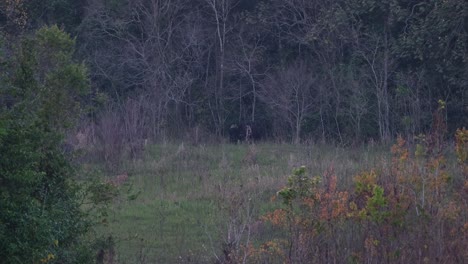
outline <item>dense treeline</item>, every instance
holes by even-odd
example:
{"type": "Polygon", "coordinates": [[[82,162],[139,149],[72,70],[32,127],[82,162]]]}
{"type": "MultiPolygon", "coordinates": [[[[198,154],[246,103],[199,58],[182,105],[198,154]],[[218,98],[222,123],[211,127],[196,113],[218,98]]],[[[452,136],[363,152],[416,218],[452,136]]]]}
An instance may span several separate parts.
{"type": "Polygon", "coordinates": [[[45,24],[57,24],[76,37],[78,48],[77,56],[89,66],[94,96],[89,98],[96,107],[88,114],[96,127],[106,131],[125,127],[124,131],[113,131],[136,143],[145,139],[158,140],[169,137],[180,137],[197,134],[202,131],[225,136],[232,123],[252,123],[266,136],[298,142],[302,139],[337,141],[341,143],[357,142],[368,139],[387,140],[401,134],[408,138],[428,130],[431,124],[431,114],[441,100],[446,102],[447,125],[451,132],[468,123],[467,91],[468,67],[468,2],[461,0],[442,1],[372,0],[309,1],[293,0],[108,0],[73,1],[69,0],[35,1],[8,0],[3,2],[0,17],[3,36],[13,41],[45,24]]]}

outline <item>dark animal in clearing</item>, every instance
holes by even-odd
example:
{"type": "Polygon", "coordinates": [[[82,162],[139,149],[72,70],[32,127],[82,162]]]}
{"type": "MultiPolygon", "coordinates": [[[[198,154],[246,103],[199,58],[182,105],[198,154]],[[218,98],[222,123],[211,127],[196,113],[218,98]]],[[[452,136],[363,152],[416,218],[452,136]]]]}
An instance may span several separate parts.
{"type": "Polygon", "coordinates": [[[254,139],[258,139],[254,136],[256,136],[256,134],[253,126],[249,124],[232,124],[229,129],[229,132],[230,142],[235,144],[241,142],[252,143],[254,139]]]}

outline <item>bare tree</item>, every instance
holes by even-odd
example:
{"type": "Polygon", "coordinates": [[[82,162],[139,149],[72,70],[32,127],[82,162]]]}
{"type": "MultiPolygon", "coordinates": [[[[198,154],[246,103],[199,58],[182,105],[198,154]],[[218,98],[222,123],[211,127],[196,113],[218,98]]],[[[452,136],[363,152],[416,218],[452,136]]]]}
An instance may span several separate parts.
{"type": "Polygon", "coordinates": [[[250,103],[249,108],[248,119],[251,123],[255,122],[258,95],[259,79],[263,77],[265,73],[258,69],[260,64],[262,63],[262,56],[265,48],[261,42],[261,38],[255,37],[252,39],[248,39],[244,36],[245,32],[242,30],[238,32],[238,42],[236,53],[233,57],[233,68],[243,81],[240,85],[237,100],[239,100],[239,122],[241,122],[243,118],[242,119],[244,104],[244,98],[247,97],[249,98],[248,102],[250,103]],[[247,81],[247,85],[243,84],[247,81]]]}
{"type": "Polygon", "coordinates": [[[395,121],[399,121],[401,127],[400,131],[404,131],[408,142],[412,142],[414,139],[413,135],[418,135],[422,130],[422,123],[425,117],[429,118],[424,115],[430,115],[431,111],[430,106],[432,103],[423,96],[423,88],[426,77],[423,70],[418,72],[404,73],[397,74],[395,82],[397,86],[394,105],[399,116],[395,117],[395,121]]]}
{"type": "Polygon", "coordinates": [[[164,138],[169,122],[179,129],[184,111],[191,111],[195,103],[189,96],[194,82],[201,78],[200,67],[203,54],[202,48],[203,44],[200,24],[194,20],[198,11],[195,4],[187,0],[164,1],[160,0],[135,0],[128,3],[129,11],[122,13],[120,17],[116,17],[101,1],[95,0],[91,6],[84,25],[90,27],[87,38],[94,39],[95,46],[89,47],[93,52],[95,71],[99,77],[111,83],[115,96],[123,107],[123,100],[119,98],[135,92],[145,97],[141,103],[142,109],[139,114],[146,115],[150,121],[146,127],[153,138],[164,138]],[[111,42],[111,46],[99,45],[100,41],[111,42]]]}
{"type": "Polygon", "coordinates": [[[392,56],[391,51],[393,44],[389,25],[393,15],[390,10],[383,8],[382,20],[378,25],[383,29],[380,31],[373,31],[363,27],[361,18],[355,16],[351,13],[349,14],[349,20],[352,25],[349,29],[353,38],[353,48],[357,57],[363,61],[362,69],[363,68],[362,74],[367,82],[366,86],[373,92],[377,106],[377,120],[379,131],[380,140],[386,141],[390,139],[391,135],[391,119],[390,112],[391,95],[389,88],[390,82],[395,71],[397,64],[395,57],[392,56]]]}
{"type": "Polygon", "coordinates": [[[377,36],[371,36],[370,41],[366,44],[361,43],[358,51],[367,63],[368,69],[367,73],[365,75],[369,83],[369,87],[374,87],[375,96],[377,103],[377,109],[379,133],[381,139],[385,141],[390,139],[390,104],[389,81],[391,75],[393,71],[394,61],[389,55],[390,49],[388,42],[388,37],[386,32],[383,41],[377,36]]]}
{"type": "Polygon", "coordinates": [[[223,133],[224,125],[226,118],[226,111],[224,102],[225,98],[225,85],[226,63],[226,59],[228,40],[233,30],[235,21],[232,21],[233,18],[231,13],[238,4],[240,0],[204,0],[209,7],[211,16],[211,23],[214,24],[214,28],[215,32],[213,32],[216,40],[216,66],[215,83],[213,91],[214,98],[214,105],[209,104],[212,114],[216,130],[216,134],[220,135],[223,133]]]}
{"type": "Polygon", "coordinates": [[[346,81],[347,101],[345,112],[351,121],[351,125],[354,129],[354,134],[355,140],[359,141],[361,139],[362,129],[362,125],[363,117],[368,113],[369,105],[369,98],[367,88],[365,85],[365,81],[363,81],[360,72],[350,71],[346,77],[346,81]]]}
{"type": "Polygon", "coordinates": [[[310,68],[303,61],[296,61],[285,69],[277,71],[275,74],[270,75],[262,86],[260,97],[273,111],[277,113],[288,122],[292,131],[294,136],[293,140],[295,144],[300,142],[301,130],[304,120],[310,115],[315,105],[315,98],[314,89],[317,84],[316,80],[310,68]]]}

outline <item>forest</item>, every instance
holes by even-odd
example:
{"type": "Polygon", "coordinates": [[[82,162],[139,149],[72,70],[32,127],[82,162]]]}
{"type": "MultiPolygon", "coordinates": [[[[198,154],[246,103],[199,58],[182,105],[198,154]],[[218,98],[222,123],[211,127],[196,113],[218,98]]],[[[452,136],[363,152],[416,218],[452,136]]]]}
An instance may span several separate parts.
{"type": "Polygon", "coordinates": [[[7,263],[402,263],[464,263],[468,257],[468,207],[468,47],[468,2],[462,0],[39,0],[0,0],[0,258],[7,263]],[[143,228],[131,236],[132,222],[141,220],[143,228]]]}
{"type": "Polygon", "coordinates": [[[410,140],[415,135],[426,132],[430,128],[433,112],[438,106],[438,99],[446,103],[447,125],[451,133],[468,123],[467,92],[467,13],[465,1],[386,1],[360,0],[332,1],[218,0],[122,1],[4,0],[1,17],[4,57],[14,56],[13,46],[18,48],[20,41],[44,25],[56,25],[76,39],[75,59],[84,63],[88,69],[91,91],[83,100],[94,109],[86,111],[87,121],[102,129],[109,122],[118,122],[127,140],[182,138],[200,129],[211,135],[226,136],[231,124],[249,123],[256,127],[262,137],[293,142],[308,140],[347,144],[370,140],[385,141],[401,135],[410,140]]]}

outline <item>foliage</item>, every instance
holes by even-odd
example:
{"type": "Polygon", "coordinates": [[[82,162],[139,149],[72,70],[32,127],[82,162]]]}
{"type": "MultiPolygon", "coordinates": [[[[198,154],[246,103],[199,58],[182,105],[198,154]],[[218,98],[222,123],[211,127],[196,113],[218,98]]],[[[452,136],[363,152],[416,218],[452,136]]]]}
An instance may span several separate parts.
{"type": "Polygon", "coordinates": [[[72,171],[65,156],[61,152],[55,136],[45,132],[33,123],[19,124],[15,121],[18,116],[13,117],[2,115],[2,120],[0,141],[1,143],[0,154],[2,158],[0,166],[1,200],[1,257],[6,263],[22,263],[26,262],[39,263],[41,259],[58,259],[67,263],[79,263],[90,257],[92,253],[89,248],[81,248],[84,244],[82,235],[88,231],[90,223],[85,220],[85,215],[81,211],[79,202],[81,198],[78,186],[71,180],[72,171]]]}
{"type": "MultiPolygon", "coordinates": [[[[319,262],[418,262],[433,261],[460,262],[459,247],[466,246],[456,234],[466,232],[466,198],[468,167],[466,163],[466,129],[454,130],[468,123],[467,92],[468,47],[467,20],[468,1],[462,0],[439,1],[355,0],[320,1],[282,0],[175,0],[171,1],[129,0],[2,0],[0,5],[0,136],[4,142],[15,142],[22,156],[11,154],[11,159],[24,159],[24,169],[33,168],[21,177],[23,186],[38,186],[49,177],[50,171],[38,172],[39,165],[56,159],[43,156],[61,154],[62,134],[73,126],[86,106],[93,102],[98,107],[81,122],[80,133],[86,140],[86,150],[95,151],[106,164],[108,170],[121,170],[128,155],[138,164],[148,143],[175,139],[193,143],[220,142],[231,124],[251,124],[254,130],[281,142],[291,140],[296,143],[339,142],[341,146],[363,146],[365,142],[397,142],[392,148],[393,160],[384,159],[364,168],[352,179],[359,162],[347,159],[352,170],[334,174],[332,165],[325,173],[322,165],[293,173],[287,187],[278,192],[284,203],[274,214],[264,220],[285,233],[259,247],[250,244],[234,246],[239,255],[247,253],[258,262],[313,260],[319,262]],[[455,154],[451,152],[447,133],[456,133],[455,154]],[[333,238],[339,232],[356,238],[356,244],[343,237],[333,238]],[[443,242],[439,247],[430,241],[429,236],[443,242]],[[98,97],[86,95],[90,86],[98,97]],[[419,260],[409,254],[410,249],[417,253],[419,260]],[[76,43],[79,54],[73,54],[76,43]],[[459,164],[452,164],[456,155],[459,164]],[[41,28],[55,23],[59,26],[41,28]],[[84,63],[76,63],[78,56],[84,63]]],[[[91,200],[109,202],[116,193],[106,184],[90,187],[91,200]]],[[[158,167],[154,175],[161,175],[159,185],[176,184],[167,178],[167,171],[158,167]]],[[[231,214],[236,226],[247,226],[244,214],[231,214]]],[[[251,202],[230,201],[233,208],[239,211],[251,202]]],[[[291,155],[288,169],[299,164],[291,155]]],[[[58,260],[49,254],[42,257],[44,261],[58,260]]],[[[50,170],[60,169],[65,160],[52,166],[50,170]]],[[[244,174],[255,174],[255,163],[244,174]]],[[[11,151],[7,144],[3,149],[8,155],[11,151]]]]}
{"type": "MultiPolygon", "coordinates": [[[[168,137],[180,138],[194,130],[202,129],[222,137],[233,123],[254,123],[265,128],[262,134],[296,142],[306,139],[338,141],[343,144],[356,143],[370,139],[388,141],[400,133],[408,140],[421,133],[428,133],[431,126],[431,114],[437,107],[437,99],[442,98],[446,101],[447,129],[451,133],[468,122],[464,98],[466,98],[468,36],[466,26],[468,4],[462,0],[443,1],[349,0],[327,1],[269,0],[228,0],[220,2],[210,0],[142,1],[94,1],[50,0],[45,3],[39,0],[5,0],[0,3],[0,30],[12,44],[16,45],[21,37],[29,35],[44,25],[56,24],[76,36],[80,58],[88,63],[95,93],[103,93],[110,99],[111,111],[122,111],[130,99],[140,101],[141,109],[136,117],[146,123],[142,130],[143,137],[158,140],[168,137]]],[[[72,67],[63,71],[71,74],[81,70],[72,67]]],[[[92,117],[105,120],[105,115],[92,117]]]]}
{"type": "Polygon", "coordinates": [[[461,172],[464,177],[465,181],[464,185],[466,189],[468,186],[468,130],[464,128],[462,129],[458,129],[456,132],[456,143],[455,148],[457,159],[460,165],[462,172],[461,172]]]}
{"type": "Polygon", "coordinates": [[[31,114],[37,114],[40,119],[42,124],[49,126],[49,128],[61,132],[68,127],[70,127],[80,115],[81,108],[80,101],[88,91],[89,87],[86,67],[82,64],[74,63],[73,56],[75,41],[66,33],[61,30],[55,25],[49,28],[45,27],[38,30],[34,38],[27,38],[23,40],[16,64],[16,71],[14,74],[12,91],[9,93],[17,96],[16,100],[17,106],[31,114]]]}
{"type": "Polygon", "coordinates": [[[458,160],[459,164],[466,164],[468,161],[468,130],[464,128],[462,129],[457,129],[456,134],[456,153],[458,160]]]}
{"type": "Polygon", "coordinates": [[[354,194],[337,190],[337,179],[329,168],[320,179],[307,177],[305,167],[294,170],[288,181],[288,186],[277,192],[283,201],[283,207],[265,215],[263,219],[282,232],[278,235],[257,247],[252,245],[249,249],[251,260],[255,262],[263,262],[273,258],[285,263],[321,263],[328,262],[332,259],[339,262],[398,263],[409,263],[421,260],[430,263],[436,263],[441,260],[449,262],[458,262],[466,258],[466,220],[468,216],[466,189],[466,130],[458,129],[456,135],[456,145],[455,149],[458,159],[458,169],[451,171],[456,175],[450,175],[446,168],[445,150],[433,151],[435,139],[439,134],[435,131],[428,136],[413,156],[402,137],[392,148],[393,158],[390,170],[363,172],[354,177],[354,194]]]}
{"type": "Polygon", "coordinates": [[[287,237],[276,240],[267,242],[261,246],[259,250],[251,248],[251,256],[258,261],[268,259],[268,254],[273,253],[287,263],[292,262],[317,261],[321,255],[326,253],[323,249],[331,250],[325,254],[334,254],[338,249],[327,243],[321,246],[316,243],[330,239],[343,227],[340,223],[346,218],[349,213],[348,202],[349,196],[348,192],[337,191],[337,178],[332,167],[321,177],[308,177],[306,174],[306,168],[304,166],[294,170],[293,175],[289,177],[287,187],[277,193],[282,198],[286,208],[277,210],[264,216],[264,221],[270,222],[272,225],[287,231],[287,237]],[[261,250],[262,247],[269,248],[274,245],[278,248],[270,252],[261,250]],[[318,248],[311,250],[316,245],[318,248]],[[330,225],[330,223],[336,223],[336,225],[330,225]]]}
{"type": "MultiPolygon", "coordinates": [[[[456,161],[451,144],[447,144],[443,152],[446,159],[445,171],[451,178],[445,188],[447,196],[442,198],[444,202],[435,206],[439,210],[431,211],[432,216],[422,212],[418,204],[422,196],[421,179],[409,176],[419,171],[425,174],[423,163],[427,154],[416,156],[414,146],[401,139],[394,145],[394,155],[385,146],[373,145],[349,148],[326,145],[300,145],[266,143],[256,144],[256,161],[245,161],[252,146],[244,145],[219,144],[197,145],[171,143],[150,145],[141,160],[127,160],[123,165],[136,189],[142,191],[134,202],[118,199],[111,204],[112,213],[107,216],[107,225],[99,229],[102,233],[112,232],[115,242],[115,254],[119,261],[130,263],[136,262],[159,263],[211,263],[215,262],[248,263],[287,263],[290,242],[297,237],[302,239],[293,244],[294,248],[304,247],[294,257],[302,255],[304,260],[297,263],[319,262],[360,263],[367,261],[374,263],[415,263],[415,252],[426,253],[425,244],[435,253],[454,243],[451,253],[443,257],[454,256],[465,251],[461,249],[466,213],[459,208],[461,196],[466,200],[466,186],[459,166],[456,161]],[[298,186],[310,186],[301,191],[307,199],[302,200],[298,191],[291,200],[292,211],[279,192],[302,188],[298,186]],[[367,204],[374,196],[374,186],[382,187],[385,204],[367,204]],[[439,239],[442,234],[448,235],[452,226],[458,231],[452,239],[439,239]],[[299,176],[293,174],[296,170],[305,172],[299,176]],[[291,232],[291,227],[304,233],[291,232]]],[[[432,191],[425,186],[426,198],[432,191]]],[[[430,205],[426,199],[425,207],[426,212],[430,205]]],[[[422,150],[428,146],[421,142],[422,150]]],[[[428,257],[430,262],[438,262],[428,257]]]]}
{"type": "Polygon", "coordinates": [[[14,57],[9,57],[14,67],[3,79],[1,97],[9,104],[0,110],[0,257],[4,263],[46,263],[50,262],[69,263],[91,263],[94,257],[93,247],[85,235],[90,231],[91,222],[86,213],[81,210],[82,202],[85,198],[82,187],[73,179],[74,171],[66,154],[62,149],[62,134],[65,128],[70,126],[79,112],[78,95],[86,90],[87,80],[85,66],[74,63],[72,58],[74,42],[68,35],[55,26],[39,30],[34,38],[26,39],[19,50],[16,63],[14,57]]]}
{"type": "Polygon", "coordinates": [[[94,83],[123,109],[128,98],[141,100],[142,109],[138,116],[149,124],[143,128],[144,134],[157,141],[169,136],[181,138],[183,133],[202,128],[216,135],[224,135],[233,123],[256,123],[273,131],[263,132],[283,140],[291,140],[297,143],[308,139],[337,141],[343,144],[363,142],[372,138],[388,142],[401,133],[408,140],[421,133],[428,133],[431,126],[431,114],[437,107],[437,100],[442,97],[446,102],[447,128],[451,133],[466,122],[467,111],[462,98],[466,98],[467,34],[465,29],[467,9],[466,1],[411,1],[341,0],[330,3],[322,1],[275,0],[247,1],[228,0],[221,3],[210,0],[157,2],[145,1],[126,1],[88,2],[89,10],[78,29],[84,58],[90,61],[94,83]]]}

